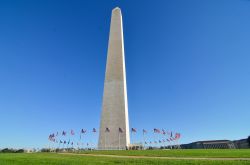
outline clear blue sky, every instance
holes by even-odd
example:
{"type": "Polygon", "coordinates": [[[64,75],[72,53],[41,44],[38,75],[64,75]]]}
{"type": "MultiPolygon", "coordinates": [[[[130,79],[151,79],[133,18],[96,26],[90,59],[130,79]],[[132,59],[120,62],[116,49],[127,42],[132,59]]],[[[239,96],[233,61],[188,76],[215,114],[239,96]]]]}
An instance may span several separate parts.
{"type": "MultiPolygon", "coordinates": [[[[164,128],[182,133],[181,143],[186,143],[198,140],[219,139],[237,139],[247,137],[250,133],[249,129],[250,121],[250,0],[198,0],[138,1],[128,0],[70,1],[60,0],[26,1],[2,0],[0,6],[0,147],[44,147],[47,143],[48,134],[53,132],[73,129],[78,132],[81,128],[91,129],[94,127],[99,128],[108,40],[111,11],[114,7],[119,6],[123,15],[129,110],[130,126],[140,129],[164,128]]],[[[96,139],[98,135],[87,135],[85,139],[96,139]]],[[[141,138],[139,134],[132,136],[132,141],[141,138]]]]}

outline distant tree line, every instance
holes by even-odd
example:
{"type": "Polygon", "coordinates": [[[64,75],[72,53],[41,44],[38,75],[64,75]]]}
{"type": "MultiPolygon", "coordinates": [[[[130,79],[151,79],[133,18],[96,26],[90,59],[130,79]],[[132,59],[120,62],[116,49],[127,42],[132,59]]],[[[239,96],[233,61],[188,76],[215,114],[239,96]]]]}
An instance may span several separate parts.
{"type": "Polygon", "coordinates": [[[0,153],[23,153],[26,151],[23,149],[13,149],[9,148],[5,148],[1,150],[0,149],[0,153]]]}

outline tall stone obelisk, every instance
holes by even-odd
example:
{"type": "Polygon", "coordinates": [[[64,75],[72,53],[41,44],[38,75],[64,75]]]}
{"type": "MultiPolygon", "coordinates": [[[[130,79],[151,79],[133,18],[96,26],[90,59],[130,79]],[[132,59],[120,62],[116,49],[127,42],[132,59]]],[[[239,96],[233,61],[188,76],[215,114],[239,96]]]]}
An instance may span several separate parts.
{"type": "Polygon", "coordinates": [[[102,107],[102,111],[100,127],[99,136],[98,148],[103,150],[122,149],[126,149],[130,142],[129,129],[128,114],[127,95],[126,78],[125,65],[124,48],[123,33],[122,16],[120,8],[116,7],[116,8],[112,10],[112,15],[110,28],[109,41],[106,69],[104,86],[104,90],[102,107]]]}

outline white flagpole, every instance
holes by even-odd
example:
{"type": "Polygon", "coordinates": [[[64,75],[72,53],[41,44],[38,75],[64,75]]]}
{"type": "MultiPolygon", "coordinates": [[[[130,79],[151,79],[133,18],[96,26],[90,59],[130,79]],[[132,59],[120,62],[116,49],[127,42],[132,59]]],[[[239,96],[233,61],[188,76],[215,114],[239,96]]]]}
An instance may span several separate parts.
{"type": "Polygon", "coordinates": [[[159,150],[161,147],[161,143],[163,142],[160,142],[161,140],[160,141],[161,133],[160,131],[158,138],[159,138],[158,143],[159,141],[159,150]]]}
{"type": "Polygon", "coordinates": [[[143,147],[145,151],[145,140],[144,131],[143,133],[143,147]]]}
{"type": "Polygon", "coordinates": [[[131,141],[132,147],[133,149],[133,137],[132,139],[133,135],[132,128],[131,130],[131,134],[130,132],[131,137],[131,141]]]}
{"type": "Polygon", "coordinates": [[[105,130],[105,140],[104,138],[105,143],[104,147],[106,151],[106,136],[107,132],[105,130]]]}
{"type": "Polygon", "coordinates": [[[61,139],[59,142],[59,146],[58,149],[60,149],[60,143],[61,145],[60,141],[61,143],[61,139]]]}
{"type": "Polygon", "coordinates": [[[50,142],[48,139],[48,145],[49,147],[48,147],[50,151],[50,142]]]}
{"type": "Polygon", "coordinates": [[[79,151],[80,149],[81,145],[80,147],[81,143],[81,130],[80,132],[79,141],[78,140],[78,145],[79,151]]]}
{"type": "MultiPolygon", "coordinates": [[[[155,141],[157,142],[157,135],[156,136],[157,132],[154,133],[155,135],[154,143],[155,141]]],[[[154,144],[156,145],[157,148],[157,143],[154,144]]]]}
{"type": "Polygon", "coordinates": [[[119,146],[118,150],[120,150],[120,130],[118,134],[119,138],[119,146]]]}

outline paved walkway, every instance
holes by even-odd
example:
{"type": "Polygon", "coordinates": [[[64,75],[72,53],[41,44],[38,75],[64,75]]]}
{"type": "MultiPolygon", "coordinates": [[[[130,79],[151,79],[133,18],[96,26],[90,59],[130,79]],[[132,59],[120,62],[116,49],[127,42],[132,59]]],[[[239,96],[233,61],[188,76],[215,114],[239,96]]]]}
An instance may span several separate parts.
{"type": "Polygon", "coordinates": [[[60,153],[58,154],[73,155],[79,155],[88,156],[99,157],[103,157],[120,158],[125,158],[142,159],[158,159],[175,160],[232,160],[230,161],[235,160],[245,160],[250,161],[250,158],[211,158],[195,157],[163,157],[147,156],[133,156],[117,155],[111,155],[95,154],[85,154],[69,153],[60,153]]]}

